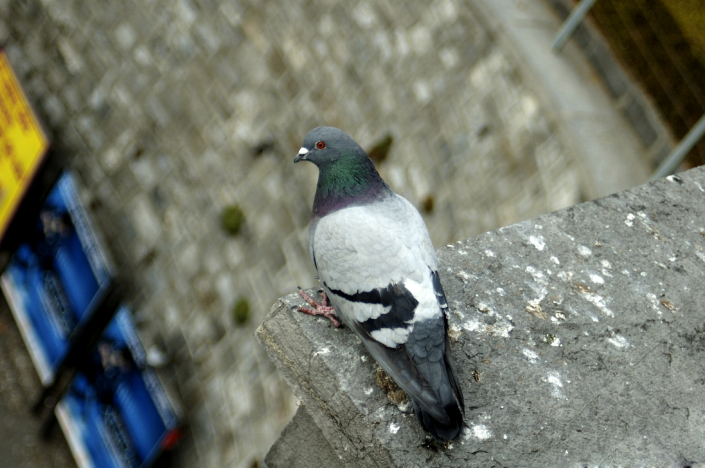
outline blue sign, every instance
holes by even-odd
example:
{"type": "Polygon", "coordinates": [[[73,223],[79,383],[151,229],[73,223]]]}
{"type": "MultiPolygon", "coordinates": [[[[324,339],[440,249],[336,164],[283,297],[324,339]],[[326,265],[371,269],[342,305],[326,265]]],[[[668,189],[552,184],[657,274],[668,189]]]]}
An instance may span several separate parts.
{"type": "Polygon", "coordinates": [[[128,309],[122,305],[98,342],[92,357],[82,367],[55,411],[76,460],[80,468],[144,468],[150,466],[162,451],[171,447],[179,438],[181,433],[176,409],[153,369],[147,366],[144,350],[138,337],[128,309]]]}
{"type": "Polygon", "coordinates": [[[103,300],[113,282],[114,268],[79,200],[74,179],[71,173],[65,172],[61,176],[44,203],[34,228],[14,254],[8,267],[0,279],[0,283],[44,387],[53,382],[56,372],[67,354],[72,333],[81,325],[87,322],[103,300]]]}

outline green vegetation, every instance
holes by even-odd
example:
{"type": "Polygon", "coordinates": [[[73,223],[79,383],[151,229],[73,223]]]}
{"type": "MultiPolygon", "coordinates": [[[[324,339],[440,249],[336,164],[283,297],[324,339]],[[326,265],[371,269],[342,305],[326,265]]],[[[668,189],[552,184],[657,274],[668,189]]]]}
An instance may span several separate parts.
{"type": "Polygon", "coordinates": [[[380,163],[386,159],[392,146],[393,142],[393,137],[391,134],[387,134],[380,140],[373,145],[367,152],[370,159],[376,163],[380,163]]]}
{"type": "Polygon", "coordinates": [[[249,320],[250,316],[250,305],[248,300],[244,297],[240,297],[235,303],[232,309],[232,315],[234,323],[238,326],[242,326],[246,324],[249,320]]]}
{"type": "Polygon", "coordinates": [[[231,205],[224,209],[221,214],[221,225],[223,229],[228,235],[233,236],[237,235],[240,231],[244,222],[245,218],[243,210],[241,209],[239,205],[231,205]]]}

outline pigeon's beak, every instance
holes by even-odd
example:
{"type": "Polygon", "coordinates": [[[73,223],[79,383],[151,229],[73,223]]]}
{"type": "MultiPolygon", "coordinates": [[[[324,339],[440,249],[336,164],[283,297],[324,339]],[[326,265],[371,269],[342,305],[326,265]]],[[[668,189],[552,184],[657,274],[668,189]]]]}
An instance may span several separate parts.
{"type": "Polygon", "coordinates": [[[309,151],[309,150],[304,147],[302,147],[299,151],[297,155],[294,160],[294,164],[302,160],[306,160],[307,159],[306,157],[309,151]]]}

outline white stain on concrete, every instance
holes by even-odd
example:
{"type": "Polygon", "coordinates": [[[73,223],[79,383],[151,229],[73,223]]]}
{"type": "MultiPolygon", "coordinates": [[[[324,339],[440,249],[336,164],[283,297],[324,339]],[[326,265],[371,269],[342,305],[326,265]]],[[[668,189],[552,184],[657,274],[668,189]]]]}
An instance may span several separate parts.
{"type": "MultiPolygon", "coordinates": [[[[606,315],[610,317],[614,317],[614,313],[607,307],[607,301],[601,296],[591,291],[581,291],[581,295],[589,302],[597,307],[606,315]]],[[[592,320],[597,321],[595,318],[592,320]]]]}
{"type": "Polygon", "coordinates": [[[544,250],[546,244],[545,243],[545,239],[544,237],[539,235],[540,236],[530,236],[529,239],[530,243],[537,249],[540,251],[544,250]]]}
{"type": "Polygon", "coordinates": [[[592,282],[596,284],[604,284],[604,279],[598,275],[596,274],[591,274],[589,275],[592,282]]]}
{"type": "Polygon", "coordinates": [[[496,255],[493,251],[489,250],[485,250],[484,253],[489,257],[495,257],[496,255]]]}
{"type": "Polygon", "coordinates": [[[591,249],[583,245],[580,245],[577,250],[580,255],[584,257],[588,257],[592,255],[592,253],[591,249]]]}
{"type": "Polygon", "coordinates": [[[463,280],[465,282],[467,282],[470,277],[466,272],[461,270],[461,271],[457,273],[457,276],[463,280]]]}
{"type": "Polygon", "coordinates": [[[616,347],[621,349],[625,349],[629,347],[630,343],[629,342],[624,336],[618,334],[613,337],[614,338],[609,338],[607,341],[616,347]]]}
{"type": "Polygon", "coordinates": [[[612,267],[611,263],[607,260],[601,260],[602,270],[601,270],[603,275],[608,277],[612,277],[613,275],[609,271],[613,268],[612,267]]]}
{"type": "Polygon", "coordinates": [[[551,395],[556,398],[561,399],[567,399],[563,392],[563,384],[559,373],[555,371],[552,371],[548,373],[547,377],[543,380],[549,383],[550,387],[551,395]]]}
{"type": "Polygon", "coordinates": [[[508,338],[510,333],[514,327],[510,322],[504,321],[497,321],[492,327],[492,334],[499,337],[508,338]]]}
{"type": "Polygon", "coordinates": [[[476,331],[483,334],[486,330],[486,325],[475,319],[472,319],[467,321],[462,324],[462,328],[470,332],[476,331]]]}
{"type": "Polygon", "coordinates": [[[530,285],[536,294],[537,297],[528,301],[528,308],[535,310],[541,310],[540,304],[544,299],[548,293],[547,286],[548,282],[544,274],[532,266],[527,266],[525,270],[527,273],[531,274],[536,284],[532,284],[530,285]]]}
{"type": "Polygon", "coordinates": [[[490,439],[492,436],[492,431],[486,426],[481,424],[479,425],[473,425],[470,429],[469,433],[465,438],[466,440],[472,437],[478,440],[483,441],[490,439]]]}
{"type": "Polygon", "coordinates": [[[699,251],[695,251],[696,254],[701,260],[705,262],[705,254],[699,251]]]}
{"type": "Polygon", "coordinates": [[[552,257],[551,255],[550,260],[557,265],[561,264],[560,263],[559,259],[557,257],[553,256],[552,257]]]}
{"type": "Polygon", "coordinates": [[[627,218],[624,222],[628,227],[632,227],[633,225],[633,221],[635,218],[635,216],[631,213],[630,212],[627,216],[627,218]]]}
{"type": "Polygon", "coordinates": [[[566,282],[571,280],[574,273],[569,271],[562,271],[557,274],[557,277],[563,281],[567,281],[566,282]]]}
{"type": "Polygon", "coordinates": [[[453,341],[457,341],[460,337],[462,334],[462,329],[458,325],[454,323],[449,326],[448,337],[453,341]]]}
{"type": "Polygon", "coordinates": [[[543,285],[547,285],[547,280],[545,276],[542,272],[531,266],[527,266],[525,270],[527,273],[531,274],[533,278],[538,284],[543,285]]]}
{"type": "Polygon", "coordinates": [[[652,293],[647,293],[646,296],[649,301],[652,308],[659,315],[661,315],[661,310],[659,306],[660,304],[656,295],[652,293]]]}
{"type": "Polygon", "coordinates": [[[527,348],[522,349],[522,354],[532,363],[536,363],[539,361],[539,357],[537,353],[527,348]]]}
{"type": "Polygon", "coordinates": [[[400,427],[399,425],[393,422],[392,422],[389,427],[389,431],[393,434],[395,434],[399,431],[400,427]]]}

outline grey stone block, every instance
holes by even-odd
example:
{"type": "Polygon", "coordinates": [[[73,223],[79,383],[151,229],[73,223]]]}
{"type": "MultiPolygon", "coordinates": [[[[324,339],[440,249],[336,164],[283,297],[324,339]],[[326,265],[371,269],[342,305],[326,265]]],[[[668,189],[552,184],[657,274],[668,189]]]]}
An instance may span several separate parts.
{"type": "Polygon", "coordinates": [[[344,466],[549,466],[598,465],[683,466],[705,462],[705,441],[701,422],[705,416],[705,375],[702,364],[705,354],[705,289],[705,169],[699,168],[616,194],[510,226],[438,249],[439,270],[449,303],[450,336],[467,407],[466,426],[458,440],[443,447],[432,444],[409,409],[391,402],[373,378],[377,367],[351,330],[332,328],[327,320],[293,312],[290,307],[303,303],[296,294],[284,297],[274,306],[256,335],[344,466]]]}
{"type": "Polygon", "coordinates": [[[344,466],[322,433],[304,407],[299,407],[291,422],[285,427],[280,437],[267,454],[265,461],[268,468],[302,468],[317,467],[340,468],[344,466]]]}

